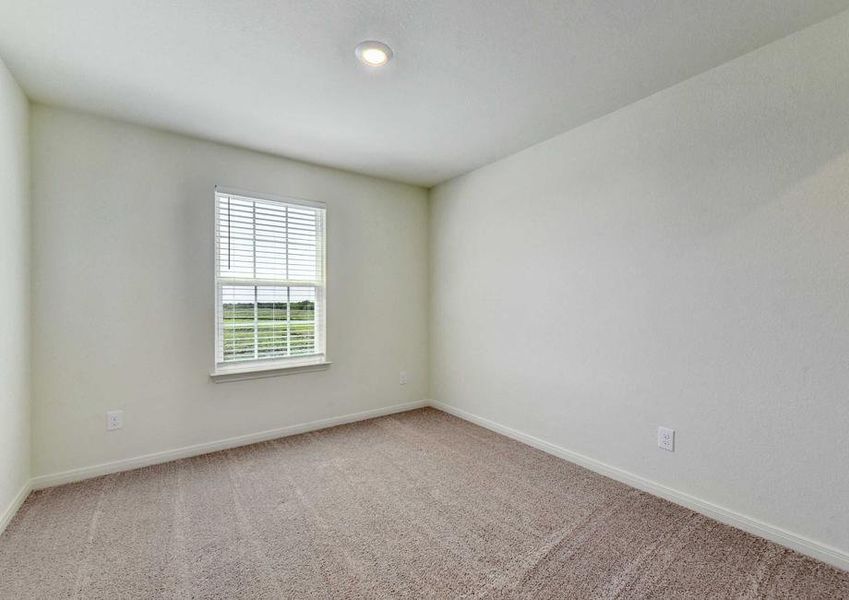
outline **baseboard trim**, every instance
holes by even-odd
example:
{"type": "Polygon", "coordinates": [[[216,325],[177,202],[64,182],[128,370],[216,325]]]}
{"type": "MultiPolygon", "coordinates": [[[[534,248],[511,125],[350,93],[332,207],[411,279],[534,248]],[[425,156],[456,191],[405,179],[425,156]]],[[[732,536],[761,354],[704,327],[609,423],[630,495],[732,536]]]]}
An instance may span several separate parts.
{"type": "Polygon", "coordinates": [[[25,483],[0,516],[0,536],[4,532],[9,524],[32,490],[32,480],[25,482],[25,483]]]}
{"type": "Polygon", "coordinates": [[[426,400],[394,405],[331,418],[323,419],[205,443],[198,444],[80,468],[34,477],[31,482],[31,488],[36,490],[84,480],[100,476],[196,456],[218,451],[309,432],[392,414],[418,409],[430,405],[426,400]]]}
{"type": "Polygon", "coordinates": [[[792,549],[849,572],[849,553],[738,512],[699,498],[559,446],[488,419],[447,404],[431,400],[430,406],[491,430],[630,486],[660,497],[726,524],[792,549]]]}

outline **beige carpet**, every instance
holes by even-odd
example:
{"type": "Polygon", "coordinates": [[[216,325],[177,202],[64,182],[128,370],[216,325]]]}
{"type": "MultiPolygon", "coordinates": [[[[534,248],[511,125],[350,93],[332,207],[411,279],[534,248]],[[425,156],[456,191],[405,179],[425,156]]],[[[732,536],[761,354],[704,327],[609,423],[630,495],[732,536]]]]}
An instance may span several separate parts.
{"type": "Polygon", "coordinates": [[[849,575],[440,412],[425,409],[40,491],[32,494],[0,540],[0,598],[210,598],[233,599],[290,598],[794,598],[849,598],[849,575]]]}

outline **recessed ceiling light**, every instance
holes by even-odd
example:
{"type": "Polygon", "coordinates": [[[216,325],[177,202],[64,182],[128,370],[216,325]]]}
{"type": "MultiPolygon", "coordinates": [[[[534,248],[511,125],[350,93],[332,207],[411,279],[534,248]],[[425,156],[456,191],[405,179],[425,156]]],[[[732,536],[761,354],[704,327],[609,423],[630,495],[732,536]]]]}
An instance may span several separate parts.
{"type": "Polygon", "coordinates": [[[389,62],[393,55],[391,48],[382,42],[374,41],[363,41],[355,48],[355,53],[358,59],[364,64],[370,67],[381,67],[385,65],[389,62]]]}

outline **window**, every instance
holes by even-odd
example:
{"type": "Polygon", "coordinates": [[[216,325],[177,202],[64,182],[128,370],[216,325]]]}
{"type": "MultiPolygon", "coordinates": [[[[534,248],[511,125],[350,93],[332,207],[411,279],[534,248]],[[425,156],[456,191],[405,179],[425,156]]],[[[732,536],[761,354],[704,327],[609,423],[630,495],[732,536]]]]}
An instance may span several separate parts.
{"type": "Polygon", "coordinates": [[[213,376],[325,364],[325,208],[321,203],[261,196],[215,188],[215,291],[216,295],[215,364],[213,376]]]}

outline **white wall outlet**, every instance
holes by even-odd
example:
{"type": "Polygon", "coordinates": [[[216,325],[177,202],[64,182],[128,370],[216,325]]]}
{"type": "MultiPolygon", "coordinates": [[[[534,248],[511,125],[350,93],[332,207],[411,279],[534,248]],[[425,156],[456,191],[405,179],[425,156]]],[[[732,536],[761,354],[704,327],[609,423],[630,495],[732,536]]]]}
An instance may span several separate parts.
{"type": "Polygon", "coordinates": [[[409,380],[407,371],[402,371],[400,372],[399,381],[400,385],[404,385],[408,384],[409,380]]]}
{"type": "Polygon", "coordinates": [[[107,411],[106,416],[106,427],[107,431],[117,430],[122,428],[123,422],[123,410],[114,410],[112,411],[107,411]]]}
{"type": "Polygon", "coordinates": [[[661,426],[658,427],[657,440],[658,447],[667,451],[674,452],[674,446],[675,430],[661,426]]]}

